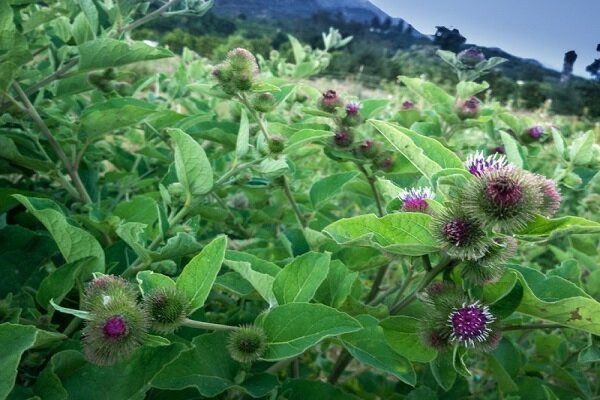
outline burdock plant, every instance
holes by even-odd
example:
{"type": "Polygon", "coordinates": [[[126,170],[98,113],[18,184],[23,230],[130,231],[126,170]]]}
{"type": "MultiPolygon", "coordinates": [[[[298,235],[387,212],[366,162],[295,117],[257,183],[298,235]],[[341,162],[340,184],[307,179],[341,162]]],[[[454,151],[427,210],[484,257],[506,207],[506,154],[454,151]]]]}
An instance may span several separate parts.
{"type": "Polygon", "coordinates": [[[450,206],[435,215],[433,225],[433,233],[437,239],[442,249],[446,251],[449,255],[463,259],[477,259],[483,257],[486,253],[491,242],[487,236],[479,220],[470,213],[465,212],[457,206],[450,206]]]}
{"type": "Polygon", "coordinates": [[[239,362],[246,363],[255,361],[263,355],[267,348],[267,338],[263,329],[256,326],[243,326],[229,335],[227,347],[232,358],[239,362]]]}
{"type": "Polygon", "coordinates": [[[188,314],[189,310],[189,301],[185,295],[174,288],[159,288],[150,292],[144,299],[144,306],[151,320],[153,330],[157,332],[166,334],[174,332],[181,324],[188,314]]]}
{"type": "Polygon", "coordinates": [[[515,254],[517,246],[517,242],[514,238],[506,236],[502,236],[494,239],[492,244],[488,248],[486,253],[480,258],[473,260],[465,260],[462,264],[462,276],[465,281],[478,285],[493,282],[500,278],[504,270],[503,264],[511,257],[515,254]]]}
{"type": "Polygon", "coordinates": [[[418,188],[412,188],[404,191],[398,196],[402,203],[402,211],[411,212],[424,212],[428,211],[429,207],[428,200],[433,199],[434,195],[431,188],[425,187],[420,187],[418,188]]]}

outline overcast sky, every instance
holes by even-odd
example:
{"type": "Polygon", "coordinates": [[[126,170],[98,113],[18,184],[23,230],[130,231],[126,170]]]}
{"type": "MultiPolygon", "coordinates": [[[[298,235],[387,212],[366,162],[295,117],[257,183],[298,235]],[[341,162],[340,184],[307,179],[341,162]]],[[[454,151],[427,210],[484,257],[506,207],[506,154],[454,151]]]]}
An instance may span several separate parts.
{"type": "Polygon", "coordinates": [[[467,38],[467,42],[489,47],[498,47],[516,56],[536,59],[545,65],[560,70],[565,52],[574,49],[579,56],[575,64],[575,74],[587,77],[591,77],[584,69],[596,58],[600,58],[600,52],[595,51],[600,39],[600,0],[572,0],[568,1],[548,0],[425,0],[413,1],[391,0],[371,0],[371,2],[393,17],[401,17],[423,34],[433,34],[437,25],[456,28],[467,38]]]}

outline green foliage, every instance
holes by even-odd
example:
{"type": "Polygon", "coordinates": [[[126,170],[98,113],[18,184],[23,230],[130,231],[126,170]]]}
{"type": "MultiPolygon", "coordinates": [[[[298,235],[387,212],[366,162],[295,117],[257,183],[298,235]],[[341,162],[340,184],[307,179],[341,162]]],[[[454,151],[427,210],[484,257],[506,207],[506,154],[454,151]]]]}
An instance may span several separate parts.
{"type": "MultiPolygon", "coordinates": [[[[555,95],[533,70],[523,86],[503,82],[491,68],[500,61],[493,58],[468,70],[452,52],[436,56],[434,47],[418,46],[389,60],[380,56],[388,42],[369,44],[334,29],[306,45],[302,29],[293,36],[268,37],[269,28],[254,24],[255,34],[230,35],[234,29],[210,13],[199,19],[211,2],[189,1],[153,13],[138,1],[14,1],[0,4],[0,253],[3,273],[0,289],[0,398],[97,399],[186,398],[359,399],[514,398],[591,399],[598,396],[600,261],[597,238],[600,232],[600,151],[597,128],[587,122],[523,111],[555,95]],[[507,238],[488,225],[472,241],[486,248],[464,253],[489,256],[465,261],[447,242],[462,246],[460,221],[441,229],[445,210],[462,208],[460,193],[476,179],[471,162],[500,163],[496,149],[525,174],[539,174],[534,187],[561,204],[556,216],[533,215],[507,238]],[[330,67],[339,68],[350,59],[388,73],[391,82],[401,73],[398,86],[369,98],[358,98],[329,80],[326,87],[306,80],[330,67]],[[454,317],[492,315],[479,334],[487,347],[429,335],[454,329],[454,317]],[[177,20],[187,20],[190,30],[165,33],[160,40],[182,55],[126,36],[150,20],[159,31],[177,20]],[[499,254],[498,276],[479,271],[498,280],[478,284],[464,274],[465,268],[485,268],[499,254]],[[480,98],[479,114],[460,118],[457,105],[473,95],[480,98]],[[95,356],[112,365],[100,367],[86,360],[80,341],[94,345],[95,356]],[[103,286],[115,277],[132,290],[125,297],[103,286]],[[321,93],[330,88],[340,100],[323,112],[321,93]],[[215,79],[210,72],[227,53],[229,69],[215,79]],[[230,48],[244,46],[256,53],[260,71],[254,71],[249,52],[230,48]],[[134,346],[121,346],[119,340],[135,328],[134,346]],[[334,138],[341,130],[348,134],[342,147],[334,138]],[[510,107],[492,100],[501,91],[510,107]],[[85,294],[96,293],[93,308],[85,294]],[[485,72],[487,82],[473,81],[485,72]],[[175,305],[163,303],[171,295],[175,305]]],[[[378,22],[372,28],[386,40],[398,33],[392,24],[378,22]]],[[[328,17],[316,15],[315,26],[330,25],[328,17]]],[[[583,90],[576,81],[570,90],[583,90]]]]}

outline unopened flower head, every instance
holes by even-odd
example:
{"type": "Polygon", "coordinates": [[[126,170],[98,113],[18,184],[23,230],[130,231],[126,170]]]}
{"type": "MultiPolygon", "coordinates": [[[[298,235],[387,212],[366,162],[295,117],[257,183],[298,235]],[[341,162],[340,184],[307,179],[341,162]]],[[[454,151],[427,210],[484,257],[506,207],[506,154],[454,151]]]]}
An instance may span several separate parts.
{"type": "Polygon", "coordinates": [[[268,92],[263,92],[265,93],[260,93],[254,96],[252,100],[252,105],[254,109],[260,112],[266,113],[272,111],[276,105],[276,101],[272,93],[268,92]]]}
{"type": "Polygon", "coordinates": [[[473,96],[459,103],[457,107],[456,111],[458,115],[461,119],[476,118],[479,116],[481,101],[477,97],[473,96]]]}
{"type": "Polygon", "coordinates": [[[486,58],[482,51],[477,47],[470,47],[460,52],[457,56],[458,60],[467,66],[472,67],[485,60],[486,58]]]}
{"type": "Polygon", "coordinates": [[[553,180],[545,178],[544,176],[538,175],[536,177],[540,186],[543,195],[542,202],[540,208],[540,213],[548,217],[552,217],[556,213],[560,207],[561,201],[561,197],[560,192],[556,184],[553,180]]]}
{"type": "Polygon", "coordinates": [[[429,207],[427,200],[434,199],[434,194],[430,188],[426,187],[420,187],[418,188],[413,188],[404,191],[399,195],[399,199],[403,202],[402,207],[402,211],[415,212],[425,212],[429,207]]]}
{"type": "Polygon", "coordinates": [[[449,207],[444,210],[435,216],[433,224],[433,232],[440,245],[449,255],[463,259],[477,259],[485,255],[491,242],[484,231],[480,222],[470,214],[465,213],[463,210],[456,207],[449,207]]]}
{"type": "Polygon", "coordinates": [[[370,159],[376,158],[380,154],[383,149],[383,143],[369,139],[365,139],[358,147],[358,154],[363,157],[370,159]]]}
{"type": "Polygon", "coordinates": [[[489,156],[485,157],[481,151],[470,154],[465,162],[465,166],[471,174],[478,177],[489,171],[495,171],[507,168],[512,168],[512,164],[508,163],[505,156],[497,153],[489,156]]]}
{"type": "Polygon", "coordinates": [[[343,102],[341,98],[337,94],[335,90],[330,89],[323,93],[320,99],[318,104],[319,108],[325,111],[329,112],[333,112],[338,107],[342,106],[343,102]]]}
{"type": "Polygon", "coordinates": [[[85,291],[83,302],[83,308],[88,311],[93,310],[97,307],[106,307],[110,302],[119,301],[126,301],[135,303],[137,301],[138,293],[131,283],[121,277],[110,275],[101,275],[90,282],[85,291]]]}
{"type": "Polygon", "coordinates": [[[246,49],[242,48],[237,48],[230,51],[227,55],[226,61],[234,72],[245,73],[252,75],[258,73],[258,65],[256,59],[252,53],[246,49]]]}
{"type": "Polygon", "coordinates": [[[493,338],[491,325],[496,319],[490,312],[488,306],[481,305],[478,301],[469,303],[465,302],[460,307],[456,307],[448,316],[447,322],[449,327],[451,328],[450,341],[468,347],[473,347],[477,344],[483,345],[489,342],[493,338]]]}
{"type": "Polygon", "coordinates": [[[353,133],[348,130],[340,130],[335,133],[333,137],[333,141],[335,145],[342,148],[346,148],[351,146],[353,142],[353,133]]]}
{"type": "Polygon", "coordinates": [[[89,361],[97,365],[111,365],[129,356],[132,352],[143,344],[149,321],[146,312],[138,304],[125,301],[115,301],[104,307],[97,307],[91,314],[92,320],[87,321],[83,330],[82,345],[84,354],[89,361]]]}
{"type": "Polygon", "coordinates": [[[527,132],[530,137],[535,140],[539,140],[542,136],[544,133],[544,128],[541,126],[537,125],[537,126],[530,127],[527,132]]]}
{"type": "Polygon", "coordinates": [[[186,318],[189,311],[189,302],[185,295],[174,288],[159,288],[149,293],[144,300],[144,306],[148,313],[152,323],[152,329],[160,333],[172,333],[181,325],[182,321],[186,318]]]}
{"type": "Polygon", "coordinates": [[[341,122],[343,126],[354,127],[360,125],[362,122],[362,117],[360,114],[360,110],[363,106],[357,102],[350,102],[346,104],[345,110],[347,114],[342,118],[341,122]]]}
{"type": "Polygon", "coordinates": [[[485,255],[478,259],[474,260],[465,260],[462,265],[462,276],[465,281],[478,285],[494,282],[499,279],[504,271],[504,265],[516,252],[517,246],[517,242],[513,237],[503,236],[494,239],[494,243],[490,245],[485,255]]]}
{"type": "Polygon", "coordinates": [[[392,153],[384,153],[375,159],[375,166],[379,168],[381,170],[385,172],[391,171],[394,167],[396,159],[396,156],[392,153]]]}
{"type": "Polygon", "coordinates": [[[414,103],[411,101],[404,101],[401,105],[401,109],[404,110],[409,110],[414,109],[416,108],[415,103],[414,103]]]}
{"type": "Polygon", "coordinates": [[[349,102],[348,104],[347,102],[345,109],[347,114],[350,115],[357,115],[362,107],[362,105],[358,102],[349,102]]]}
{"type": "Polygon", "coordinates": [[[512,233],[526,226],[540,210],[542,202],[542,194],[535,177],[531,174],[514,168],[510,169],[504,169],[488,171],[481,175],[478,179],[470,181],[463,190],[461,202],[464,210],[476,219],[486,228],[494,228],[505,233],[512,233]]]}
{"type": "Polygon", "coordinates": [[[255,361],[263,355],[267,348],[267,336],[262,328],[255,326],[244,326],[229,335],[227,347],[232,358],[239,362],[246,363],[255,361]]]}

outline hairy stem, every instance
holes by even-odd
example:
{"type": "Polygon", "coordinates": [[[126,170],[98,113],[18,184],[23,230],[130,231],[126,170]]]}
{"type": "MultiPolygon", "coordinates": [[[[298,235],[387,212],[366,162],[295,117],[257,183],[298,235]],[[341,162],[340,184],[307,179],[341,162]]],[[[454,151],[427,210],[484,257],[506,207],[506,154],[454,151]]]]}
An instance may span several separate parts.
{"type": "Polygon", "coordinates": [[[308,225],[307,221],[294,198],[292,193],[288,182],[286,177],[282,175],[282,183],[285,196],[290,204],[298,221],[302,228],[306,228],[308,225]]]}
{"type": "Polygon", "coordinates": [[[352,355],[345,349],[343,349],[336,361],[328,378],[327,382],[331,384],[335,384],[341,376],[344,371],[349,364],[352,360],[352,355]]]}
{"type": "Polygon", "coordinates": [[[379,218],[385,215],[380,194],[376,186],[376,177],[369,173],[362,164],[356,163],[357,167],[367,180],[371,189],[376,205],[379,218]]]}
{"type": "Polygon", "coordinates": [[[183,326],[198,329],[210,330],[215,331],[236,331],[240,329],[239,327],[235,326],[224,325],[205,322],[201,321],[197,321],[186,318],[181,324],[183,326]]]}
{"type": "Polygon", "coordinates": [[[165,12],[172,6],[179,2],[181,0],[170,0],[162,6],[154,11],[139,19],[129,24],[118,30],[118,34],[121,34],[125,32],[130,31],[159,17],[165,12]]]}

